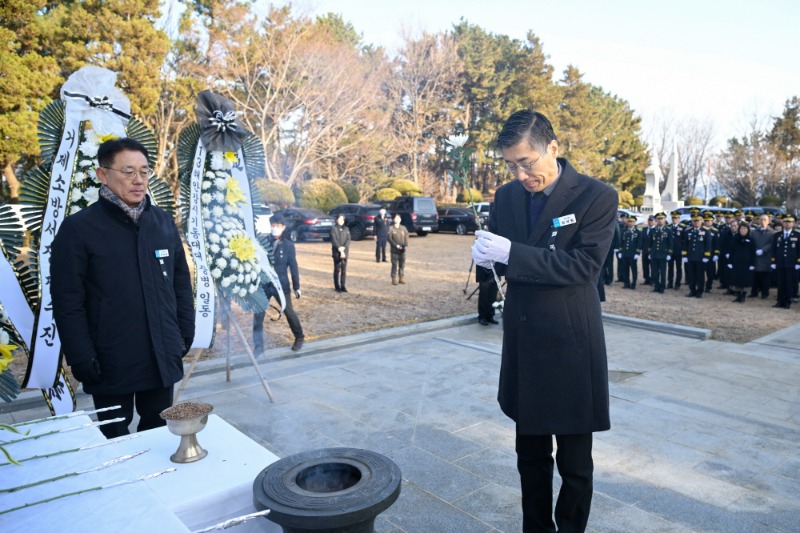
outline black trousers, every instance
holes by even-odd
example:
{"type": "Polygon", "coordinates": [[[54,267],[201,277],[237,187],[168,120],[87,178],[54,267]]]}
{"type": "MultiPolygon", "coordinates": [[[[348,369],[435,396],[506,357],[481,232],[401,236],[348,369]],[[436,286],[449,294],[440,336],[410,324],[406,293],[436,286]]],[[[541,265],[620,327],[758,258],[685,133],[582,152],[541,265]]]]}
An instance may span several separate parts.
{"type": "Polygon", "coordinates": [[[497,285],[494,279],[490,279],[492,280],[479,282],[478,305],[478,317],[487,319],[494,318],[495,310],[492,304],[496,301],[498,289],[497,285]]]}
{"type": "Polygon", "coordinates": [[[615,255],[613,249],[610,249],[608,253],[604,263],[602,267],[602,273],[601,278],[603,283],[610,285],[614,280],[614,257],[615,255]]]}
{"type": "Polygon", "coordinates": [[[777,304],[787,307],[791,306],[791,300],[794,295],[794,289],[797,284],[797,270],[793,267],[776,267],[777,283],[777,304]]]}
{"type": "Polygon", "coordinates": [[[129,434],[128,427],[133,419],[134,404],[140,420],[137,426],[137,431],[144,431],[166,425],[166,421],[159,416],[160,412],[172,405],[173,397],[173,386],[132,393],[115,395],[92,395],[95,408],[101,409],[118,405],[122,408],[97,413],[98,420],[108,420],[121,417],[125,417],[124,421],[98,426],[105,438],[110,439],[129,434]]]}
{"type": "Polygon", "coordinates": [[[768,297],[771,284],[772,273],[769,271],[754,271],[753,286],[751,290],[750,297],[756,297],[760,293],[763,298],[768,297]]]}
{"type": "Polygon", "coordinates": [[[625,287],[635,287],[638,276],[638,267],[637,260],[632,257],[624,256],[618,260],[621,268],[621,278],[625,287]]]}
{"type": "Polygon", "coordinates": [[[517,432],[516,441],[517,463],[521,481],[523,520],[523,533],[554,532],[571,533],[585,531],[590,512],[593,489],[592,434],[564,435],[556,435],[557,446],[556,461],[562,482],[555,508],[555,525],[553,521],[553,437],[549,435],[539,436],[521,435],[517,432]]]}
{"type": "Polygon", "coordinates": [[[666,280],[667,260],[655,258],[651,260],[651,280],[656,290],[663,291],[666,285],[666,280]]]}
{"type": "Polygon", "coordinates": [[[704,291],[704,284],[705,262],[694,260],[689,260],[686,264],[686,273],[687,283],[691,293],[698,294],[702,294],[704,291]]]}
{"type": "Polygon", "coordinates": [[[648,257],[648,252],[643,252],[641,256],[642,262],[642,267],[643,281],[645,284],[652,283],[652,274],[651,269],[652,261],[648,257]]]}
{"type": "Polygon", "coordinates": [[[713,281],[716,276],[716,262],[710,259],[705,265],[705,291],[710,292],[713,286],[713,281]]]}
{"type": "MultiPolygon", "coordinates": [[[[302,327],[298,317],[293,307],[292,302],[291,291],[284,291],[285,299],[285,308],[283,313],[296,340],[297,339],[303,339],[304,335],[302,327]]],[[[266,313],[262,312],[253,314],[253,337],[254,345],[258,351],[263,348],[264,344],[263,335],[263,324],[266,313]]]]}
{"type": "Polygon", "coordinates": [[[386,261],[386,251],[387,241],[388,241],[387,237],[382,237],[378,236],[376,239],[376,261],[386,261]]]}
{"type": "Polygon", "coordinates": [[[668,284],[677,288],[682,283],[682,259],[679,253],[671,257],[667,264],[668,275],[667,273],[668,284]]]}
{"type": "Polygon", "coordinates": [[[334,269],[333,274],[334,286],[336,290],[346,288],[346,280],[347,258],[334,258],[334,269]]]}

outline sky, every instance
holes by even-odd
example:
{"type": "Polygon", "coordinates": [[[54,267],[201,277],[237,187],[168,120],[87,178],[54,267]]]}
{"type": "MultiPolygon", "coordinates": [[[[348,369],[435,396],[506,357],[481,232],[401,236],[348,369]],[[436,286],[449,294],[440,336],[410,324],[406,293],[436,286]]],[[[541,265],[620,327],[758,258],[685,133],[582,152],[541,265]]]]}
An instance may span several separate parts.
{"type": "Polygon", "coordinates": [[[522,40],[530,30],[540,38],[558,79],[567,65],[576,65],[584,75],[584,80],[626,100],[642,119],[646,136],[666,117],[713,122],[715,130],[714,146],[722,148],[728,138],[744,135],[753,116],[763,121],[781,114],[787,99],[800,95],[800,0],[761,0],[757,2],[736,0],[674,0],[661,2],[636,0],[563,0],[555,3],[536,0],[297,0],[292,3],[298,12],[312,14],[338,13],[362,35],[365,42],[384,46],[391,52],[400,47],[402,28],[418,33],[448,31],[462,18],[491,32],[522,40]]]}

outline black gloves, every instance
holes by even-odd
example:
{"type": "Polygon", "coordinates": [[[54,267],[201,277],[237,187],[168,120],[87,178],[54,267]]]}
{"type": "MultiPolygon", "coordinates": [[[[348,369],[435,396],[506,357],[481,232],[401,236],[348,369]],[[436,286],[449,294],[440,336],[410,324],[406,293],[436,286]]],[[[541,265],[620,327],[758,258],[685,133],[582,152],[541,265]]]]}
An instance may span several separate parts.
{"type": "Polygon", "coordinates": [[[77,380],[85,385],[94,385],[101,382],[101,370],[99,362],[95,357],[90,360],[87,360],[77,364],[71,365],[72,376],[77,380]]]}
{"type": "Polygon", "coordinates": [[[183,338],[183,350],[182,357],[186,355],[189,351],[191,348],[193,340],[193,338],[183,338]]]}

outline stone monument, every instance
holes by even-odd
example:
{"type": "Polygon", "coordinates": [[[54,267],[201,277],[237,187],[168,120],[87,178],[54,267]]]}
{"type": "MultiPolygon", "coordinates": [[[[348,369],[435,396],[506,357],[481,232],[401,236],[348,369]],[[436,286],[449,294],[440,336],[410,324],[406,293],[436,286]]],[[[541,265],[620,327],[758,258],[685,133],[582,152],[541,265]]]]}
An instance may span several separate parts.
{"type": "Polygon", "coordinates": [[[653,154],[650,164],[645,171],[646,185],[641,212],[650,215],[660,212],[662,209],[661,195],[659,191],[659,187],[662,174],[655,156],[653,154]]]}
{"type": "Polygon", "coordinates": [[[671,160],[670,169],[664,191],[661,196],[661,201],[664,211],[668,212],[684,206],[684,202],[679,200],[678,189],[678,175],[679,165],[676,145],[673,142],[673,151],[671,160]]]}

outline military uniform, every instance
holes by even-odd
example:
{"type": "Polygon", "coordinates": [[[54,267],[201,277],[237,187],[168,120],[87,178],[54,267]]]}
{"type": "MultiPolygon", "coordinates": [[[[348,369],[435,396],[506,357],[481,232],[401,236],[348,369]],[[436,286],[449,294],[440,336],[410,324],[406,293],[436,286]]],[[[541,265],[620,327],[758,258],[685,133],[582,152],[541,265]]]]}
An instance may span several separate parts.
{"type": "MultiPolygon", "coordinates": [[[[772,249],[771,266],[777,273],[777,302],[774,307],[789,309],[795,286],[797,285],[798,271],[800,267],[800,251],[797,247],[800,243],[800,233],[793,229],[779,232],[774,235],[772,249]]],[[[787,215],[784,220],[791,217],[787,215]]]]}
{"type": "MultiPolygon", "coordinates": [[[[686,296],[701,298],[704,286],[704,279],[705,263],[709,262],[711,255],[711,237],[710,233],[706,228],[694,226],[686,231],[683,240],[682,260],[686,266],[687,282],[691,291],[686,296]]],[[[701,220],[699,215],[693,216],[693,222],[701,220]]]]}
{"type": "MultiPolygon", "coordinates": [[[[719,260],[720,250],[720,235],[718,229],[713,225],[705,225],[703,226],[710,234],[712,258],[705,264],[705,293],[711,292],[713,281],[716,277],[717,273],[717,261],[719,260]]],[[[710,214],[706,214],[704,217],[705,222],[709,220],[713,221],[714,217],[710,214]]]]}
{"type": "Polygon", "coordinates": [[[682,279],[682,263],[681,256],[683,235],[686,228],[682,223],[678,222],[681,213],[673,212],[672,216],[674,222],[669,227],[671,231],[672,239],[672,243],[671,247],[674,253],[672,254],[671,259],[667,261],[667,279],[668,283],[667,288],[678,290],[680,288],[682,279]]]}
{"type": "MultiPolygon", "coordinates": [[[[671,257],[673,252],[672,248],[673,238],[671,230],[668,226],[657,225],[651,229],[648,239],[649,256],[651,264],[651,279],[654,287],[652,292],[664,293],[666,278],[667,262],[671,257]]],[[[658,221],[666,218],[666,214],[662,213],[658,213],[655,217],[658,221]]]]}
{"type": "MultiPolygon", "coordinates": [[[[618,257],[621,267],[622,279],[624,288],[636,289],[638,274],[637,262],[641,253],[642,245],[642,240],[641,231],[634,227],[626,227],[621,236],[618,257]]],[[[629,221],[631,220],[635,222],[635,217],[629,217],[629,221]]]]}

